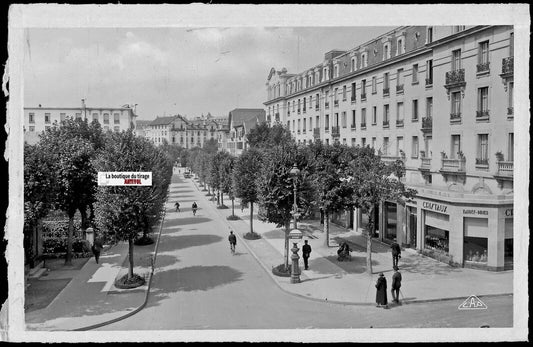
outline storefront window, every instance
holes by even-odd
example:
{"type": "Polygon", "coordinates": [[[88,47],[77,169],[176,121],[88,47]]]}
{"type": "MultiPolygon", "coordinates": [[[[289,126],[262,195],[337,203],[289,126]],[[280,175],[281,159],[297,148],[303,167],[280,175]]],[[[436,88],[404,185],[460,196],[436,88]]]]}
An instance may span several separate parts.
{"type": "Polygon", "coordinates": [[[387,202],[384,204],[385,210],[385,233],[384,238],[391,240],[395,240],[397,235],[397,205],[394,203],[387,202]]]}
{"type": "Polygon", "coordinates": [[[407,207],[408,220],[408,226],[407,230],[408,230],[406,243],[412,248],[416,248],[417,246],[417,211],[416,207],[407,207]]]}
{"type": "Polygon", "coordinates": [[[426,225],[424,230],[425,246],[426,248],[433,249],[446,252],[446,254],[449,250],[449,231],[436,228],[426,225]]]}
{"type": "Polygon", "coordinates": [[[504,257],[506,262],[512,262],[513,260],[513,239],[511,238],[507,239],[505,239],[504,244],[504,257]]]}
{"type": "Polygon", "coordinates": [[[488,238],[474,237],[464,237],[464,257],[465,261],[474,262],[479,262],[486,263],[488,258],[487,248],[488,242],[488,238]]]}

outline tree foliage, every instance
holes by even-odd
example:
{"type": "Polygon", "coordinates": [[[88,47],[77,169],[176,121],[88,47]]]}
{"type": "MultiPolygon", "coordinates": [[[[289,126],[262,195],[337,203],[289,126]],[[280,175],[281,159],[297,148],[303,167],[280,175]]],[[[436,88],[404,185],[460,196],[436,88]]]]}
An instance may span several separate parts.
{"type": "Polygon", "coordinates": [[[234,168],[233,178],[235,195],[240,198],[243,204],[250,204],[250,230],[253,234],[253,205],[259,201],[258,179],[260,172],[262,163],[263,153],[261,150],[254,148],[249,148],[240,155],[236,161],[234,168]]]}
{"type": "Polygon", "coordinates": [[[252,129],[247,135],[247,140],[250,147],[263,148],[271,148],[278,145],[287,145],[295,142],[290,133],[286,128],[281,125],[277,124],[270,126],[265,122],[263,122],[252,129]]]}

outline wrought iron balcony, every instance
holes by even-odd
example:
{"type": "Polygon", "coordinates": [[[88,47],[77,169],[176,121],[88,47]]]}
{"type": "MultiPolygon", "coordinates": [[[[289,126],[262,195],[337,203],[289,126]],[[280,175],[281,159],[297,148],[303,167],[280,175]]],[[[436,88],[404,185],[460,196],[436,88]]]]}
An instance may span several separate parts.
{"type": "Polygon", "coordinates": [[[396,93],[399,94],[404,92],[404,84],[400,84],[402,85],[397,85],[396,88],[396,93]]]}
{"type": "Polygon", "coordinates": [[[432,131],[432,117],[430,116],[426,117],[423,117],[422,120],[422,126],[421,131],[424,133],[431,133],[432,131]]]}
{"type": "Polygon", "coordinates": [[[446,71],[445,83],[445,87],[448,88],[459,86],[466,84],[465,79],[465,70],[463,69],[456,69],[458,70],[454,70],[447,72],[446,71]]]}
{"type": "Polygon", "coordinates": [[[433,83],[433,79],[431,76],[430,78],[426,78],[425,81],[426,86],[431,86],[433,83]]]}
{"type": "Polygon", "coordinates": [[[314,128],[313,131],[313,136],[315,140],[318,139],[320,139],[320,128],[314,128]]]}
{"type": "Polygon", "coordinates": [[[335,137],[340,137],[340,127],[338,126],[333,126],[331,130],[331,133],[332,137],[337,138],[335,137]]]}
{"type": "Polygon", "coordinates": [[[388,96],[390,92],[390,88],[388,86],[387,88],[383,88],[383,94],[384,96],[388,96]]]}
{"type": "Polygon", "coordinates": [[[450,121],[453,122],[460,122],[461,120],[461,113],[459,112],[455,112],[457,113],[451,113],[450,116],[450,121]]]}
{"type": "Polygon", "coordinates": [[[489,110],[480,110],[476,111],[476,120],[488,120],[489,118],[489,110]]]}
{"type": "Polygon", "coordinates": [[[477,72],[478,74],[482,73],[486,73],[490,72],[490,62],[487,62],[483,63],[477,64],[477,72]]]}
{"type": "Polygon", "coordinates": [[[488,158],[483,158],[485,159],[480,158],[476,158],[476,163],[475,161],[476,166],[487,166],[489,165],[489,161],[488,158]]]}
{"type": "Polygon", "coordinates": [[[403,119],[401,120],[396,120],[396,127],[403,127],[404,125],[404,121],[403,119]]]}
{"type": "Polygon", "coordinates": [[[512,55],[511,57],[503,58],[502,63],[502,72],[501,77],[505,77],[512,76],[514,71],[514,58],[512,55]]]}
{"type": "Polygon", "coordinates": [[[389,121],[388,120],[384,120],[383,122],[383,126],[384,128],[388,128],[389,126],[389,121]]]}

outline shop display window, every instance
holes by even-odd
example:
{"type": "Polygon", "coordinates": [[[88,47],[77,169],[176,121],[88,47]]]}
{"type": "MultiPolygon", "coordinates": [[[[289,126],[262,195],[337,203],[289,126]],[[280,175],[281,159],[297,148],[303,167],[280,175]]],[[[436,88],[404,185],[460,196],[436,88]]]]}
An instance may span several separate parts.
{"type": "Polygon", "coordinates": [[[513,257],[513,240],[515,239],[510,238],[509,239],[505,239],[504,246],[504,256],[506,261],[512,261],[513,257]]]}
{"type": "Polygon", "coordinates": [[[397,235],[397,205],[394,203],[385,203],[385,226],[386,224],[385,231],[385,238],[391,240],[395,240],[397,235]]]}
{"type": "Polygon", "coordinates": [[[487,251],[488,240],[487,238],[473,237],[464,237],[464,257],[465,261],[486,263],[488,259],[488,249],[487,251]]]}
{"type": "Polygon", "coordinates": [[[429,226],[425,226],[424,239],[425,237],[425,248],[427,248],[436,250],[448,253],[449,251],[449,231],[436,228],[429,226]]]}

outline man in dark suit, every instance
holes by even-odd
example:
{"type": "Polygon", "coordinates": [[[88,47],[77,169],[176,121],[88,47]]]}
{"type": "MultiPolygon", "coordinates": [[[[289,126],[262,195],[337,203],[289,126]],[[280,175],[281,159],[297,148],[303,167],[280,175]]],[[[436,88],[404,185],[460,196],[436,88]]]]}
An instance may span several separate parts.
{"type": "Polygon", "coordinates": [[[397,242],[393,242],[391,245],[393,262],[393,267],[398,266],[398,261],[400,257],[401,259],[401,249],[398,243],[397,242]]]}
{"type": "Polygon", "coordinates": [[[393,300],[393,302],[399,303],[399,292],[401,285],[402,278],[401,274],[398,270],[398,266],[394,266],[394,273],[392,277],[391,292],[393,300]]]}
{"type": "Polygon", "coordinates": [[[98,238],[96,238],[91,248],[92,248],[92,251],[95,257],[96,263],[98,264],[101,251],[103,249],[103,245],[101,240],[98,238]]]}
{"type": "Polygon", "coordinates": [[[302,252],[304,263],[305,270],[308,270],[308,259],[312,250],[310,245],[308,244],[308,240],[303,241],[305,242],[304,246],[302,248],[302,252]]]}

